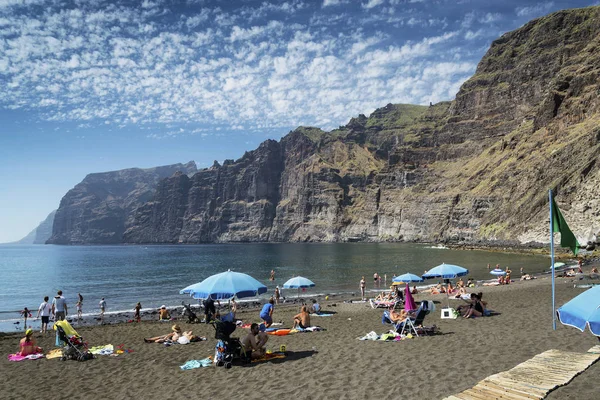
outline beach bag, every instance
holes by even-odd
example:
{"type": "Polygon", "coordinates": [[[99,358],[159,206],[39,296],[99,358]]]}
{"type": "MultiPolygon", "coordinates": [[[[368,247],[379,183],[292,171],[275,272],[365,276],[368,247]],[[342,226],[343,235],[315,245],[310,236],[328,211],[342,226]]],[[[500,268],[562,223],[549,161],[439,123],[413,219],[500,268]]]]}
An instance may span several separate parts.
{"type": "Polygon", "coordinates": [[[226,344],[223,340],[218,340],[215,348],[215,352],[214,363],[218,366],[224,366],[227,368],[231,368],[231,363],[233,359],[233,355],[230,353],[228,348],[226,344]]]}

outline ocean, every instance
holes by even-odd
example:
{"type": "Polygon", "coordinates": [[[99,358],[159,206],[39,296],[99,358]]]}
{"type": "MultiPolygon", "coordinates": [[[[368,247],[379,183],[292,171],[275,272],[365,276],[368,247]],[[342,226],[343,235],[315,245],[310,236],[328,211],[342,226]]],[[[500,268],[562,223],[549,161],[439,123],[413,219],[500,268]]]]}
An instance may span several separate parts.
{"type": "MultiPolygon", "coordinates": [[[[210,275],[228,270],[248,273],[270,288],[266,296],[271,296],[276,285],[282,286],[285,281],[294,276],[304,276],[315,282],[316,286],[307,290],[306,295],[359,292],[359,280],[365,275],[369,292],[380,290],[373,284],[373,273],[382,275],[382,289],[391,283],[392,276],[410,272],[420,275],[425,271],[444,262],[469,268],[471,278],[478,280],[494,278],[487,269],[487,264],[509,266],[518,280],[521,266],[529,274],[549,269],[550,260],[546,256],[449,249],[429,245],[400,243],[295,243],[290,244],[234,244],[178,245],[61,246],[49,245],[0,245],[1,290],[0,295],[0,331],[22,330],[22,323],[15,324],[19,319],[19,311],[26,307],[30,309],[34,317],[44,296],[52,297],[61,289],[69,307],[69,314],[74,315],[78,292],[84,297],[83,314],[99,313],[98,301],[104,296],[108,312],[132,311],[137,301],[141,302],[144,309],[155,309],[164,304],[168,306],[181,305],[182,300],[192,303],[198,302],[179,292],[182,288],[201,281],[210,275]],[[269,281],[270,270],[275,270],[275,281],[269,281]]],[[[283,296],[296,296],[296,290],[283,290],[283,296]]],[[[419,285],[437,284],[436,280],[425,282],[419,285]]]]}

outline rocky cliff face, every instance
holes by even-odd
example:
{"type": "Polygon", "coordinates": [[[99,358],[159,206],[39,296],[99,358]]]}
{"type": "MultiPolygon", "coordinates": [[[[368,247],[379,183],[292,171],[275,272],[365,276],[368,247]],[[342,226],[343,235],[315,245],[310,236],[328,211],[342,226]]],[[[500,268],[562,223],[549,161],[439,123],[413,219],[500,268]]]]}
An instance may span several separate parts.
{"type": "Polygon", "coordinates": [[[124,232],[136,209],[154,198],[157,185],[162,180],[180,171],[186,174],[193,174],[197,170],[194,161],[186,164],[178,164],[147,169],[135,168],[110,172],[90,174],[64,196],[56,213],[51,236],[46,243],[53,244],[83,244],[88,243],[107,244],[122,243],[124,232]]]}
{"type": "Polygon", "coordinates": [[[600,6],[559,12],[532,22],[497,39],[481,61],[474,76],[462,86],[455,100],[428,107],[390,104],[366,116],[355,117],[345,126],[327,133],[315,128],[299,127],[278,142],[269,140],[236,161],[229,160],[189,176],[186,172],[151,178],[154,185],[132,196],[133,182],[142,177],[133,175],[125,179],[128,184],[102,179],[101,190],[87,178],[64,198],[58,211],[51,243],[188,243],[246,241],[445,240],[544,240],[547,235],[547,190],[552,187],[576,233],[595,223],[600,226],[599,160],[600,132],[600,6]]]}
{"type": "Polygon", "coordinates": [[[51,237],[54,219],[57,210],[54,210],[34,229],[25,237],[18,241],[17,244],[45,244],[47,240],[51,237]]]}

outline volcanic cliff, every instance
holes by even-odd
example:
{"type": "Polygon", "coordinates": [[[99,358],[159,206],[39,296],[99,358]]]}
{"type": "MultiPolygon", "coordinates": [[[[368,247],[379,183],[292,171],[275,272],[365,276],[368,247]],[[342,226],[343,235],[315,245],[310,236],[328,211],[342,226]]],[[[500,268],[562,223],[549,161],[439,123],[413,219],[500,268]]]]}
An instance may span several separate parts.
{"type": "Polygon", "coordinates": [[[236,161],[230,160],[196,172],[190,165],[171,166],[160,173],[131,170],[89,175],[64,197],[56,214],[51,243],[182,243],[275,241],[438,240],[543,240],[547,234],[547,189],[554,189],[565,214],[577,234],[600,221],[600,171],[598,167],[600,143],[600,6],[558,12],[536,20],[494,41],[471,79],[463,84],[455,100],[428,106],[388,105],[373,112],[368,118],[360,114],[345,126],[330,132],[308,127],[297,128],[279,141],[268,140],[236,161]]]}

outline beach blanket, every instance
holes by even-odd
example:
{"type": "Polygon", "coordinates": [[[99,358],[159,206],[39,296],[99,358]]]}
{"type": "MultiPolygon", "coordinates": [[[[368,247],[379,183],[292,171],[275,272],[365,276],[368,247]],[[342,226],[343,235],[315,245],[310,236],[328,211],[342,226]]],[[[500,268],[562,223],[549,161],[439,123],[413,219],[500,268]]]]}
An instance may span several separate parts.
{"type": "Polygon", "coordinates": [[[50,359],[58,358],[62,357],[62,350],[60,349],[54,349],[47,353],[45,358],[50,359]]]}
{"type": "Polygon", "coordinates": [[[181,370],[189,370],[204,367],[208,367],[212,365],[212,361],[210,357],[207,358],[199,360],[192,360],[188,361],[183,365],[179,366],[181,370]]]}
{"type": "Polygon", "coordinates": [[[89,349],[90,352],[95,355],[110,355],[114,353],[114,348],[112,344],[107,344],[109,345],[99,346],[95,346],[89,349]]]}
{"type": "Polygon", "coordinates": [[[336,314],[335,312],[331,312],[323,311],[324,312],[314,313],[310,314],[310,316],[319,317],[328,317],[332,316],[336,314]]]}
{"type": "Polygon", "coordinates": [[[326,329],[319,326],[310,326],[312,327],[302,328],[298,327],[291,330],[290,333],[301,332],[312,332],[323,331],[326,329]]]}
{"type": "Polygon", "coordinates": [[[281,352],[275,352],[267,351],[265,355],[259,358],[255,359],[252,360],[253,364],[255,362],[267,361],[273,359],[280,358],[284,358],[286,357],[285,353],[281,352]]]}
{"type": "Polygon", "coordinates": [[[45,357],[43,353],[35,353],[37,354],[32,354],[25,356],[24,356],[17,354],[9,354],[8,356],[8,360],[10,361],[14,361],[16,362],[26,360],[36,360],[45,357]]]}

